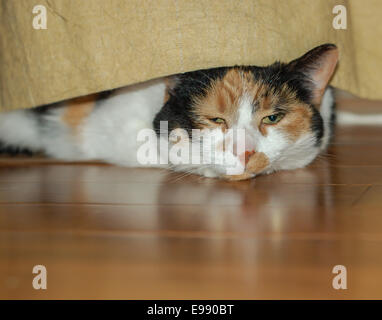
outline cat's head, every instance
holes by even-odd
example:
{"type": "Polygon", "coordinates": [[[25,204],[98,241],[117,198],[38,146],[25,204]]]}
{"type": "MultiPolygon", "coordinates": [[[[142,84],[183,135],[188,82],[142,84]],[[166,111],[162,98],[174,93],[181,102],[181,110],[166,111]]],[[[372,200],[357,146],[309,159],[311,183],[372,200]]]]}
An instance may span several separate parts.
{"type": "Polygon", "coordinates": [[[168,121],[168,131],[162,129],[162,134],[176,135],[176,139],[170,139],[170,146],[188,145],[193,153],[189,158],[189,163],[176,163],[175,169],[211,176],[233,179],[246,179],[262,173],[267,173],[278,170],[299,168],[308,164],[316,157],[322,147],[324,126],[319,110],[325,90],[337,64],[338,50],[334,44],[326,44],[315,48],[301,57],[286,64],[278,62],[266,67],[239,66],[208,69],[181,74],[169,79],[167,101],[154,120],[154,127],[159,133],[161,121],[168,121]],[[196,151],[200,155],[213,149],[210,163],[196,160],[196,151]],[[204,132],[219,133],[212,139],[201,138],[204,132]],[[229,165],[215,160],[230,159],[229,165]],[[192,149],[197,144],[200,148],[192,149]],[[240,144],[242,148],[234,148],[240,144]],[[206,146],[207,141],[212,145],[206,146]]]}

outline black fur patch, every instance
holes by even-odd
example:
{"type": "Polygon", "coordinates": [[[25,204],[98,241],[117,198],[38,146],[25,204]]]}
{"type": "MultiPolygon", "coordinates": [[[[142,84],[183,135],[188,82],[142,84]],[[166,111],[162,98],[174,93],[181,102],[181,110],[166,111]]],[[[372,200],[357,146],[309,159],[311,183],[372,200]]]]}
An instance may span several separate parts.
{"type": "Polygon", "coordinates": [[[0,154],[5,155],[13,156],[22,155],[27,156],[31,156],[35,153],[25,148],[23,148],[7,145],[0,141],[0,154]]]}
{"type": "Polygon", "coordinates": [[[317,109],[312,106],[311,109],[313,113],[311,126],[311,130],[315,133],[316,139],[316,146],[320,146],[324,131],[323,120],[320,114],[317,110],[317,109]]]}
{"type": "MultiPolygon", "coordinates": [[[[169,132],[176,128],[182,128],[186,130],[191,134],[191,130],[196,127],[195,119],[192,108],[192,99],[197,96],[203,95],[213,81],[223,78],[229,68],[223,67],[213,69],[201,70],[177,75],[175,79],[176,86],[169,91],[169,98],[161,110],[156,116],[153,123],[155,130],[159,135],[160,121],[168,121],[168,128],[169,132]]],[[[167,134],[164,131],[163,134],[167,134]]]]}

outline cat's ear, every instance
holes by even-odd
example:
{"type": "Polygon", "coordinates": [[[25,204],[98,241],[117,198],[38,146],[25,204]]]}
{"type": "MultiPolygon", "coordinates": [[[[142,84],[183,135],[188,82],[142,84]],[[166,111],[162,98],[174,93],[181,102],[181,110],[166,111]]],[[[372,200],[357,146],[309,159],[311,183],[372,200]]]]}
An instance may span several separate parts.
{"type": "Polygon", "coordinates": [[[175,88],[179,81],[177,74],[172,76],[168,76],[164,79],[165,85],[166,85],[164,102],[168,102],[167,101],[170,97],[171,96],[175,94],[174,92],[174,88],[175,88]]]}
{"type": "Polygon", "coordinates": [[[337,47],[333,44],[324,44],[311,50],[299,58],[290,62],[287,67],[290,71],[294,71],[304,75],[308,82],[308,87],[311,93],[311,102],[316,105],[320,104],[324,92],[327,85],[333,74],[338,61],[338,56],[339,56],[337,47]]]}

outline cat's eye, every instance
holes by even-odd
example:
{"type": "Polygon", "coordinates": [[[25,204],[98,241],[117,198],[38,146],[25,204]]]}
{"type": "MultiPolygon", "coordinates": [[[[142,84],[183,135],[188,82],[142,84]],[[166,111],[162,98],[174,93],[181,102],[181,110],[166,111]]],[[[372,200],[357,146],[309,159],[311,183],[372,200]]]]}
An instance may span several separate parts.
{"type": "Polygon", "coordinates": [[[209,120],[217,124],[225,124],[225,120],[221,118],[213,118],[209,119],[209,120]]]}
{"type": "Polygon", "coordinates": [[[265,124],[275,124],[279,122],[284,116],[284,114],[280,113],[276,114],[274,114],[263,118],[262,121],[265,124]]]}

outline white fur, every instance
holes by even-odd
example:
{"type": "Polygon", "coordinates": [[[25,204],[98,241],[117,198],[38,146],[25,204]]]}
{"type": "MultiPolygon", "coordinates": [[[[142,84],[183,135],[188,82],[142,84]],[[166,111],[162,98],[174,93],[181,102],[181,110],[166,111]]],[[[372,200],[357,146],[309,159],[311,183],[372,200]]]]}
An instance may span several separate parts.
{"type": "Polygon", "coordinates": [[[30,149],[34,151],[40,150],[42,147],[37,128],[38,124],[37,121],[29,111],[30,110],[15,110],[0,114],[0,141],[10,146],[17,146],[30,149]]]}
{"type": "Polygon", "coordinates": [[[238,128],[243,128],[248,127],[250,126],[250,122],[252,118],[253,108],[250,98],[247,94],[243,94],[245,95],[240,99],[240,103],[238,108],[237,123],[238,124],[236,124],[238,128]]]}
{"type": "Polygon", "coordinates": [[[109,162],[130,166],[141,166],[136,157],[138,148],[140,144],[137,141],[137,134],[142,129],[153,128],[153,119],[162,106],[164,100],[165,84],[163,80],[156,80],[124,88],[119,90],[105,102],[106,106],[101,106],[92,113],[83,126],[83,140],[81,148],[86,157],[90,159],[97,158],[109,162]]]}
{"type": "Polygon", "coordinates": [[[333,92],[332,88],[328,87],[325,92],[322,99],[320,109],[320,113],[323,120],[324,129],[324,133],[322,139],[321,151],[322,150],[324,150],[328,146],[331,135],[331,124],[330,124],[332,116],[334,111],[333,109],[334,99],[333,92]]]}
{"type": "Polygon", "coordinates": [[[341,125],[347,126],[348,125],[382,125],[382,114],[358,114],[342,111],[341,111],[337,113],[337,123],[341,125]]]}

